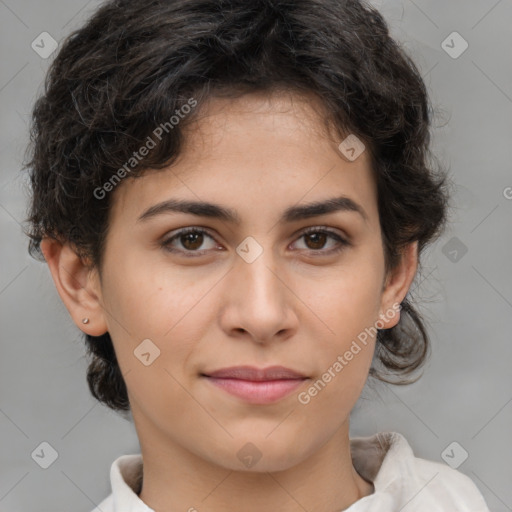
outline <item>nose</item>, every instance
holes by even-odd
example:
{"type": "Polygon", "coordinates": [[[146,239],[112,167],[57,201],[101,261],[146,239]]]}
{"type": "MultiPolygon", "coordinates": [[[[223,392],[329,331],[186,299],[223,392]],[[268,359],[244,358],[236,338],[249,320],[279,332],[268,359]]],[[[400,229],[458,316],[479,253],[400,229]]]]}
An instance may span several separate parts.
{"type": "Polygon", "coordinates": [[[289,275],[284,269],[284,265],[277,262],[271,250],[266,249],[252,262],[241,257],[237,257],[233,267],[226,277],[222,297],[223,304],[221,308],[220,319],[222,329],[231,337],[249,338],[253,341],[259,343],[267,343],[278,340],[283,340],[293,335],[297,331],[298,317],[295,308],[300,301],[293,295],[293,284],[289,275]]]}

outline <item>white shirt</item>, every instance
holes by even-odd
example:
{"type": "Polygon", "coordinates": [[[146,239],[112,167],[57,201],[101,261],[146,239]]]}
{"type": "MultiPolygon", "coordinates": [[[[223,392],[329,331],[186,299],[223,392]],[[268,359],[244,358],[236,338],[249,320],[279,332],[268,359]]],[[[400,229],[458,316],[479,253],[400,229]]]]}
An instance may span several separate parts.
{"type": "MultiPolygon", "coordinates": [[[[354,467],[361,476],[374,484],[374,492],[370,495],[363,497],[341,512],[490,512],[479,490],[469,477],[445,464],[415,457],[411,448],[406,439],[398,432],[382,432],[368,437],[356,437],[350,439],[351,454],[354,467]]],[[[137,496],[142,478],[142,454],[132,454],[118,457],[112,464],[110,474],[112,493],[91,512],[155,512],[137,496]]]]}

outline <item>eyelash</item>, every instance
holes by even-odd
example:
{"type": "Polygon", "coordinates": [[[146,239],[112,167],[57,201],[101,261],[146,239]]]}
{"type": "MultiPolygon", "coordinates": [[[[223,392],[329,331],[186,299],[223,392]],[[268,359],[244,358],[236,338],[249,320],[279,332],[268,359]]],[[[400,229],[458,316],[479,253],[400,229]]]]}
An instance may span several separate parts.
{"type": "MultiPolygon", "coordinates": [[[[174,249],[169,246],[175,240],[189,233],[197,233],[206,235],[214,240],[214,237],[205,229],[197,227],[188,227],[180,230],[171,237],[165,240],[161,243],[161,247],[172,253],[180,253],[186,257],[196,257],[204,255],[209,250],[198,251],[174,249]]],[[[299,239],[312,233],[319,233],[326,234],[337,241],[340,245],[337,247],[326,251],[321,249],[316,250],[312,249],[308,250],[314,253],[321,253],[321,255],[330,255],[339,253],[351,244],[337,233],[327,228],[321,227],[310,227],[301,232],[299,239]]]]}

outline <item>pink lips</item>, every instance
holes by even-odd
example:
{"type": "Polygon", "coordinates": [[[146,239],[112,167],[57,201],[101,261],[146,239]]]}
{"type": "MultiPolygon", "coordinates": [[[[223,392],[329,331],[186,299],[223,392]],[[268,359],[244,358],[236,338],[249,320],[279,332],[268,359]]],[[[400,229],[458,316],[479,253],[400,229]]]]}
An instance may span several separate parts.
{"type": "Polygon", "coordinates": [[[211,383],[229,393],[253,404],[265,404],[274,402],[286,396],[302,384],[307,377],[297,372],[281,366],[274,366],[262,369],[246,366],[237,366],[218,370],[207,374],[203,374],[211,383]]]}

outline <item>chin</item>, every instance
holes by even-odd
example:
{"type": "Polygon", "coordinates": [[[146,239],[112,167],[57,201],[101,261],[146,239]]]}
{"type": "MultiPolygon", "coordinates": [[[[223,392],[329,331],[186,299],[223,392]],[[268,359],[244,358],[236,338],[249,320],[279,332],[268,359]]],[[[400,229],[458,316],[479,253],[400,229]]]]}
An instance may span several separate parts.
{"type": "Polygon", "coordinates": [[[217,452],[212,459],[212,451],[209,452],[209,460],[215,464],[229,470],[260,473],[285,471],[299,464],[308,457],[308,453],[314,451],[314,447],[309,447],[306,453],[307,447],[303,443],[290,443],[290,438],[286,439],[279,435],[273,440],[264,436],[269,432],[265,431],[259,435],[251,436],[246,435],[230,440],[229,445],[224,446],[221,453],[217,452]]]}

